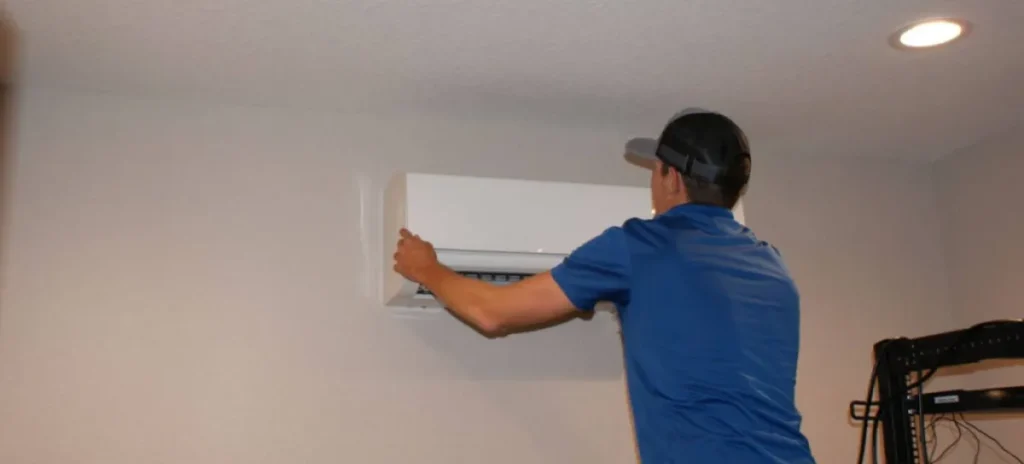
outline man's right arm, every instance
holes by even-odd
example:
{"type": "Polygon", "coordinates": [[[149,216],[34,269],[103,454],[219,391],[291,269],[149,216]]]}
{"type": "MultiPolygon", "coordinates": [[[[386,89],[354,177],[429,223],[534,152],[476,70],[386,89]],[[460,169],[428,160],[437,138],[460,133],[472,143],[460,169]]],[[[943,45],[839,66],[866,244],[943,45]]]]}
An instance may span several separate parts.
{"type": "Polygon", "coordinates": [[[508,333],[564,320],[577,310],[592,310],[599,301],[622,302],[628,298],[629,278],[629,258],[623,229],[613,226],[574,250],[565,260],[550,271],[541,273],[511,285],[501,286],[465,277],[436,262],[420,273],[418,281],[426,287],[456,315],[488,336],[501,336],[508,333]]]}
{"type": "Polygon", "coordinates": [[[489,337],[497,337],[505,334],[554,322],[567,318],[574,312],[573,305],[547,271],[513,284],[502,286],[462,276],[439,264],[435,269],[429,272],[422,282],[451,312],[489,337]]]}

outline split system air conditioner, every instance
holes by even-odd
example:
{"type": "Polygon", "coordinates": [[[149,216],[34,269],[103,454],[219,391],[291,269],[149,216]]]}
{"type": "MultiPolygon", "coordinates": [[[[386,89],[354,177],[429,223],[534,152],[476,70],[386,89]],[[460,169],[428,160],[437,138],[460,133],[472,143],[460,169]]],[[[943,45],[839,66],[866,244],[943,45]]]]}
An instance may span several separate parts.
{"type": "MultiPolygon", "coordinates": [[[[440,304],[428,290],[410,281],[393,271],[393,256],[401,228],[405,227],[433,244],[440,262],[463,275],[499,284],[507,284],[550,269],[559,263],[574,249],[611,226],[619,225],[633,217],[649,218],[653,215],[649,188],[574,183],[410,173],[400,173],[391,178],[384,194],[383,301],[386,306],[401,308],[441,308],[440,304]]],[[[742,209],[738,206],[735,214],[742,222],[742,209]]]]}

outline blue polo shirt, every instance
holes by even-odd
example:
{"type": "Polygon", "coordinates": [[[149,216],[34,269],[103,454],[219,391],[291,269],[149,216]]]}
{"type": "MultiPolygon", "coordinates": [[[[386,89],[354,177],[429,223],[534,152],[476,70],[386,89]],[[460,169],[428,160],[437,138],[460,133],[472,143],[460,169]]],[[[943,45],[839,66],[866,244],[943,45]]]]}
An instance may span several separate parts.
{"type": "Polygon", "coordinates": [[[551,271],[554,279],[577,308],[590,311],[600,301],[615,302],[621,324],[628,387],[640,457],[643,464],[814,463],[794,399],[799,342],[799,294],[776,248],[758,239],[725,208],[685,203],[652,219],[631,219],[619,227],[611,227],[577,249],[551,271]]]}

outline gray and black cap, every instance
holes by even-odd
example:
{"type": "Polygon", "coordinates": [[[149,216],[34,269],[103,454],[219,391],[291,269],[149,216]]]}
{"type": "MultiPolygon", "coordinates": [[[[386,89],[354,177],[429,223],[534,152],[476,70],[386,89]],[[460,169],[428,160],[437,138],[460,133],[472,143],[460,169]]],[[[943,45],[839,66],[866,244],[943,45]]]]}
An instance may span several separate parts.
{"type": "Polygon", "coordinates": [[[749,181],[751,162],[750,151],[746,135],[731,119],[721,114],[699,108],[688,108],[678,113],[668,122],[659,138],[633,138],[627,142],[625,157],[630,163],[653,170],[656,159],[672,166],[684,176],[714,184],[741,189],[749,181]]]}

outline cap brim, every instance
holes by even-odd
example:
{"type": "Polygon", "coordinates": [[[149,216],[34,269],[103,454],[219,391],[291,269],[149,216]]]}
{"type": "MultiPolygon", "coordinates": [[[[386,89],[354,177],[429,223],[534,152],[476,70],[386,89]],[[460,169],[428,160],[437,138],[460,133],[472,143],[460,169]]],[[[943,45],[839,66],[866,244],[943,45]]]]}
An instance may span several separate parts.
{"type": "Polygon", "coordinates": [[[628,141],[625,147],[625,160],[631,164],[648,169],[654,169],[657,161],[656,152],[658,140],[650,138],[633,138],[628,141]]]}

